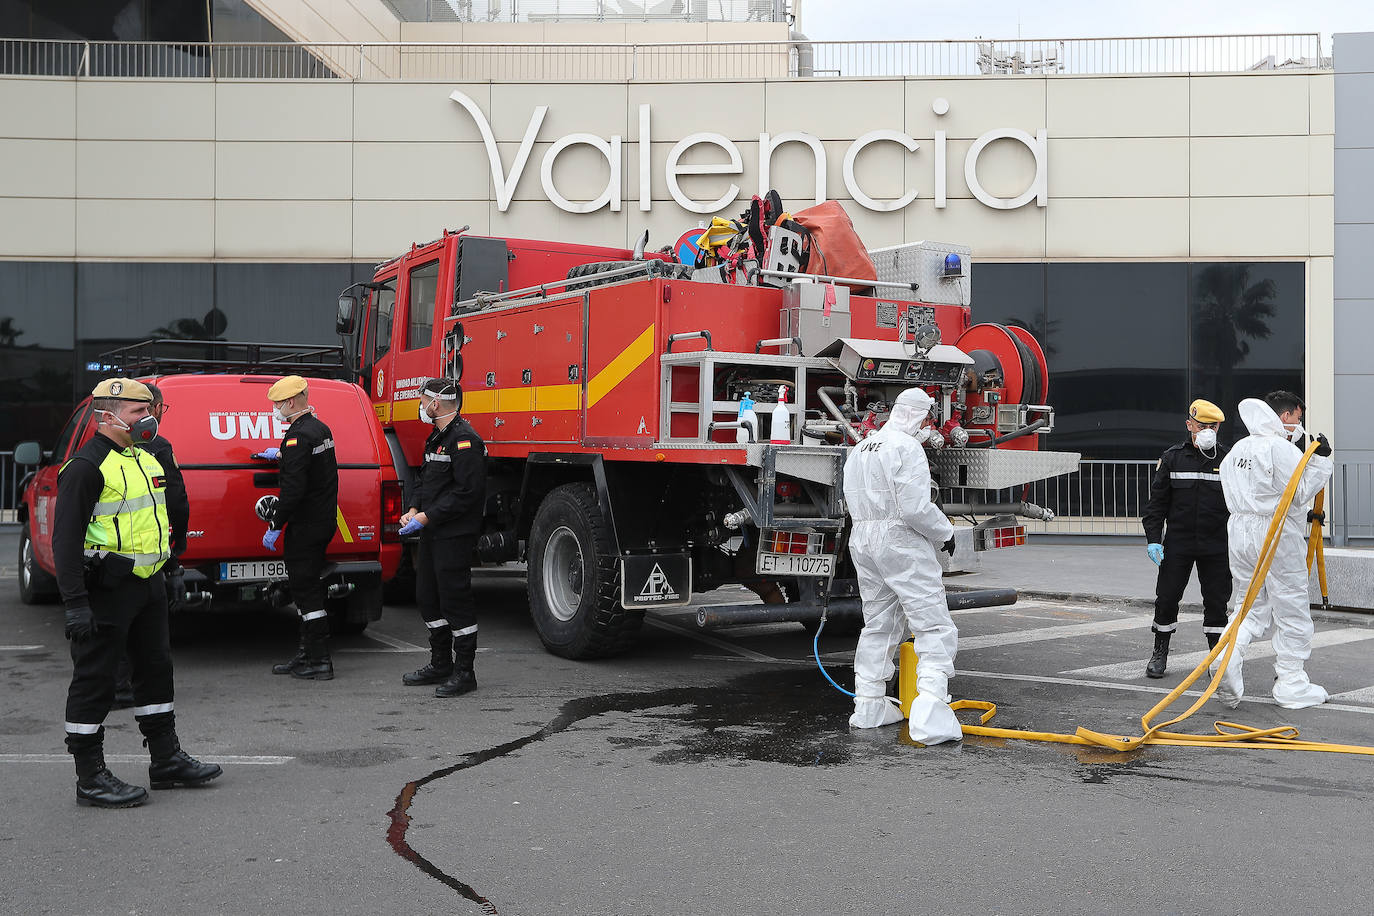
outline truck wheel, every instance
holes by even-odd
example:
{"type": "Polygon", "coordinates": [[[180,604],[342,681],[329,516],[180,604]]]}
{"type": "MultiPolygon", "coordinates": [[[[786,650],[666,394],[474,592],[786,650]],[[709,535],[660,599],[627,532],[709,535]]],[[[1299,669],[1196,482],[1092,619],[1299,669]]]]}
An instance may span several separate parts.
{"type": "Polygon", "coordinates": [[[325,600],[329,618],[331,635],[338,636],[360,635],[367,627],[370,621],[381,618],[383,587],[379,577],[368,577],[363,579],[353,580],[356,587],[354,591],[343,598],[325,600]]]}
{"type": "Polygon", "coordinates": [[[586,482],[561,485],[549,493],[537,510],[531,530],[527,582],[531,614],[538,635],[548,651],[571,660],[610,656],[624,651],[633,645],[643,621],[643,612],[625,610],[619,605],[620,566],[613,552],[611,535],[601,514],[594,486],[586,482]]]}
{"type": "Polygon", "coordinates": [[[56,579],[39,566],[34,555],[33,544],[26,524],[21,530],[18,552],[18,573],[21,602],[30,605],[49,603],[57,597],[56,579]]]}

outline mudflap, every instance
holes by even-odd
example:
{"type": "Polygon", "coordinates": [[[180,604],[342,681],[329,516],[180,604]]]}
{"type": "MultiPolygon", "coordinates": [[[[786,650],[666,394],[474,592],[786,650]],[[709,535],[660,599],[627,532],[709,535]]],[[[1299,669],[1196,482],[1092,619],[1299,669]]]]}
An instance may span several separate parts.
{"type": "Polygon", "coordinates": [[[692,596],[692,567],[690,554],[684,552],[624,555],[621,559],[621,604],[625,609],[646,610],[665,607],[681,607],[690,604],[692,596]]]}

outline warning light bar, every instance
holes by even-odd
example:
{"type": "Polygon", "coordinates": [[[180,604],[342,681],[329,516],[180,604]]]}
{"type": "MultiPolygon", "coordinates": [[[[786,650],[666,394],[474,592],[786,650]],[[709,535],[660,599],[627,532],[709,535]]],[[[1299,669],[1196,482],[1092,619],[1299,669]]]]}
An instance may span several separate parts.
{"type": "Polygon", "coordinates": [[[982,550],[1025,545],[1026,539],[1026,533],[1023,525],[1008,526],[984,529],[979,532],[982,550]]]}
{"type": "Polygon", "coordinates": [[[835,543],[834,536],[818,532],[776,531],[765,531],[761,541],[762,549],[768,552],[788,554],[820,554],[833,552],[835,543]]]}

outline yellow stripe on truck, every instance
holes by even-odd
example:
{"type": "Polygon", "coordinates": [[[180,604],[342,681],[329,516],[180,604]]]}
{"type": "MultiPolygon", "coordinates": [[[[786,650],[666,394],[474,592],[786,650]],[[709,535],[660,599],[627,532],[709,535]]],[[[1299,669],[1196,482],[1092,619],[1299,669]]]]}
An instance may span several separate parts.
{"type": "Polygon", "coordinates": [[[627,347],[589,381],[587,404],[588,408],[592,407],[621,383],[636,369],[654,354],[655,325],[651,324],[627,347]]]}
{"type": "Polygon", "coordinates": [[[354,543],[354,538],[350,532],[349,527],[342,513],[341,509],[336,506],[336,521],[338,530],[344,542],[350,544],[354,543]]]}

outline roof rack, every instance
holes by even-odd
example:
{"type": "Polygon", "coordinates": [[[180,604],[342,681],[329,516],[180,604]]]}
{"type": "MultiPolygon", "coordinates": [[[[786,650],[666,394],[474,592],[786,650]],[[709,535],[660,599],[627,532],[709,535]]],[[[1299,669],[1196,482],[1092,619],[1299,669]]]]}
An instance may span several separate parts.
{"type": "Polygon", "coordinates": [[[344,348],[339,345],[284,344],[236,341],[169,339],[152,339],[102,353],[99,358],[107,368],[129,374],[172,374],[226,372],[249,374],[291,374],[343,378],[348,377],[344,365],[344,348]]]}

